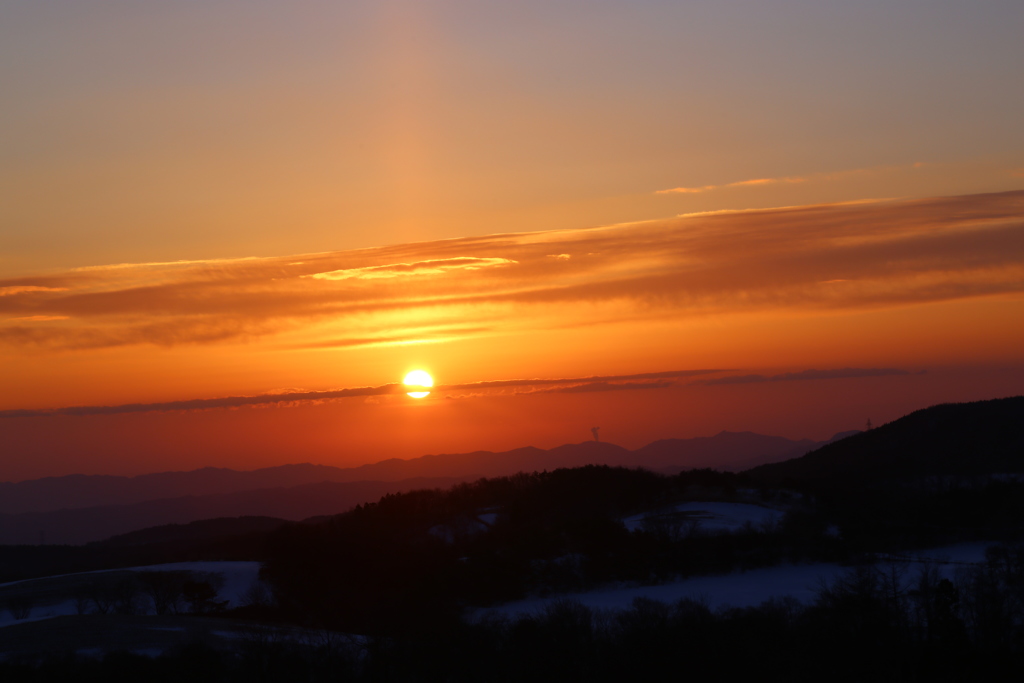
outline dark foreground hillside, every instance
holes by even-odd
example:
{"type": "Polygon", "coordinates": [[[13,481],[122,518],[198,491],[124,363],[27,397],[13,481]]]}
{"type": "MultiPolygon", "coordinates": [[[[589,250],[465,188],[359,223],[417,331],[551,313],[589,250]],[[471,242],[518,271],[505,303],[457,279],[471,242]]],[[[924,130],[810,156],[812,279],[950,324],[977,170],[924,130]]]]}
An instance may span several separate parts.
{"type": "Polygon", "coordinates": [[[965,477],[1024,472],[1024,396],[977,402],[939,405],[917,411],[885,425],[826,445],[806,455],[783,462],[763,465],[747,471],[750,476],[772,485],[785,484],[817,488],[845,488],[888,482],[919,482],[930,477],[965,477]]]}
{"type": "MultiPolygon", "coordinates": [[[[927,409],[788,463],[740,474],[695,469],[672,476],[622,467],[590,466],[491,478],[440,489],[392,494],[339,515],[293,523],[259,519],[157,530],[95,547],[97,553],[139,553],[151,546],[167,554],[211,547],[211,536],[245,528],[243,536],[219,536],[214,544],[254,553],[273,596],[226,612],[202,611],[203,619],[225,619],[218,639],[181,642],[161,654],[118,652],[90,656],[74,648],[0,661],[0,678],[5,680],[414,681],[607,681],[640,680],[919,681],[1017,680],[1024,672],[1024,480],[1009,475],[1018,471],[1021,398],[927,409]],[[622,584],[641,585],[797,563],[846,564],[848,572],[804,604],[781,596],[756,607],[711,609],[698,598],[664,604],[639,598],[629,610],[599,611],[558,597],[622,584]],[[772,508],[774,521],[715,531],[696,524],[693,507],[713,504],[772,508]],[[971,541],[989,547],[985,563],[942,566],[899,559],[904,551],[971,541]],[[527,597],[548,600],[538,613],[508,617],[487,608],[527,597]],[[252,631],[225,645],[225,637],[240,621],[254,624],[252,631]]],[[[67,616],[53,642],[73,643],[82,620],[67,616]]],[[[2,628],[10,642],[36,625],[19,624],[2,628]]],[[[177,614],[162,629],[197,615],[177,614]]]]}
{"type": "MultiPolygon", "coordinates": [[[[323,629],[285,629],[256,622],[198,617],[147,619],[112,617],[93,624],[129,644],[149,627],[170,633],[207,631],[218,636],[217,642],[180,640],[177,646],[157,656],[125,649],[99,657],[72,650],[38,659],[6,654],[0,663],[0,680],[13,683],[45,681],[275,683],[346,681],[506,683],[534,681],[755,681],[920,682],[1019,680],[1024,673],[1024,603],[1020,600],[1024,574],[1024,547],[993,548],[985,564],[959,572],[954,580],[939,578],[934,568],[924,567],[906,583],[898,580],[899,567],[860,567],[829,586],[823,586],[813,604],[805,606],[785,599],[769,601],[757,607],[712,611],[698,600],[686,599],[670,604],[638,599],[629,609],[599,613],[573,601],[557,601],[531,616],[442,623],[415,634],[356,636],[323,629]]],[[[44,635],[55,640],[70,638],[67,629],[44,628],[44,635]]],[[[18,637],[0,632],[0,648],[18,637]]]]}

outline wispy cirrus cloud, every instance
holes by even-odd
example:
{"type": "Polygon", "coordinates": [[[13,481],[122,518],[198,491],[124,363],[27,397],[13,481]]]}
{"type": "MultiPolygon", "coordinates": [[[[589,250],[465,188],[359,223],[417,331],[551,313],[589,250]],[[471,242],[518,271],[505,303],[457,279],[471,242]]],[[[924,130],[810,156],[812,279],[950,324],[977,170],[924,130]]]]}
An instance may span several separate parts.
{"type": "Polygon", "coordinates": [[[467,270],[471,271],[491,267],[515,264],[513,260],[501,258],[454,257],[445,259],[431,259],[410,263],[402,263],[337,270],[304,276],[322,280],[375,279],[444,274],[456,270],[467,270]]]}
{"type": "Polygon", "coordinates": [[[927,167],[931,164],[919,161],[911,164],[878,167],[856,168],[839,171],[815,173],[804,176],[790,176],[766,178],[758,178],[721,184],[697,186],[685,186],[659,190],[654,193],[663,195],[682,194],[697,194],[727,189],[777,185],[794,184],[809,182],[833,181],[898,172],[906,172],[927,167]]]}
{"type": "Polygon", "coordinates": [[[11,285],[0,287],[0,296],[13,296],[21,294],[41,292],[54,292],[67,291],[67,287],[53,287],[30,285],[11,285]]]}
{"type": "Polygon", "coordinates": [[[857,310],[1024,292],[1024,191],[993,194],[807,206],[696,215],[595,229],[491,235],[359,250],[283,257],[124,265],[0,282],[0,291],[17,291],[0,299],[0,345],[33,353],[104,348],[143,344],[166,346],[266,341],[278,348],[346,348],[415,338],[418,330],[442,326],[446,320],[473,321],[462,336],[578,326],[642,316],[647,320],[678,320],[697,315],[783,310],[804,311],[857,310]]]}
{"type": "Polygon", "coordinates": [[[366,346],[403,345],[425,343],[435,343],[487,332],[492,328],[477,326],[449,326],[445,327],[412,330],[400,335],[385,335],[373,337],[358,337],[322,340],[305,344],[296,345],[290,348],[305,349],[343,348],[366,346]]]}
{"type": "Polygon", "coordinates": [[[793,184],[806,182],[807,178],[801,177],[782,177],[778,178],[760,178],[734,182],[717,185],[709,185],[689,187],[678,187],[660,190],[656,191],[656,194],[692,194],[703,193],[722,189],[779,184],[793,184]]]}

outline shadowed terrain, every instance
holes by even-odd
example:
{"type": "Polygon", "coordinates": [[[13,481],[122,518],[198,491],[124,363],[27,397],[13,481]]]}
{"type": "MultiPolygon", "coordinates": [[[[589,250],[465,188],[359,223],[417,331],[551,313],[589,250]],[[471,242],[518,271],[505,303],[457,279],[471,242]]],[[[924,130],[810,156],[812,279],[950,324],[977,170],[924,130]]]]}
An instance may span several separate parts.
{"type": "Polygon", "coordinates": [[[612,444],[594,441],[560,446],[549,450],[529,447],[498,453],[484,451],[462,454],[430,455],[408,460],[393,459],[349,469],[303,464],[244,471],[212,468],[127,477],[77,475],[0,484],[0,518],[0,544],[80,544],[156,525],[181,524],[214,517],[265,516],[292,520],[341,513],[360,503],[372,502],[385,494],[421,488],[446,487],[459,481],[594,464],[643,468],[669,473],[704,467],[731,469],[798,456],[821,444],[806,439],[798,441],[746,432],[723,432],[711,437],[660,440],[634,451],[612,444]]]}

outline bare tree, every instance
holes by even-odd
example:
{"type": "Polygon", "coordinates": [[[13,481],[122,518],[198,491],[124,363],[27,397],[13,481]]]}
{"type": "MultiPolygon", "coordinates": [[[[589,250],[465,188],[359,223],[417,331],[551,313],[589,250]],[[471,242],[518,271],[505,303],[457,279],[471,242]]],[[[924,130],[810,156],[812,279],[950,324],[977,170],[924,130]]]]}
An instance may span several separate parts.
{"type": "Polygon", "coordinates": [[[146,571],[148,572],[140,572],[139,577],[142,589],[152,602],[155,613],[159,615],[180,613],[183,603],[183,585],[188,576],[188,572],[175,571],[169,572],[146,571]]]}
{"type": "Polygon", "coordinates": [[[229,601],[217,601],[218,592],[225,582],[221,574],[206,572],[193,572],[194,580],[186,580],[183,584],[183,590],[184,598],[193,613],[202,614],[220,611],[227,607],[229,601]]]}
{"type": "Polygon", "coordinates": [[[7,601],[7,608],[15,620],[22,620],[26,619],[30,616],[34,603],[32,597],[26,594],[11,596],[7,601]]]}
{"type": "Polygon", "coordinates": [[[114,609],[116,613],[126,615],[133,615],[147,612],[146,608],[140,604],[140,588],[135,576],[121,578],[112,588],[112,594],[114,602],[114,609]]]}
{"type": "Polygon", "coordinates": [[[73,598],[75,608],[77,615],[83,615],[88,613],[91,600],[90,594],[87,588],[83,586],[76,589],[73,598]]]}
{"type": "Polygon", "coordinates": [[[265,607],[273,604],[273,595],[271,590],[267,583],[261,580],[256,580],[250,586],[241,596],[241,602],[242,606],[265,607]]]}
{"type": "Polygon", "coordinates": [[[100,581],[95,581],[89,588],[89,596],[94,606],[94,612],[100,614],[107,614],[113,612],[116,604],[116,598],[108,582],[100,581]]]}

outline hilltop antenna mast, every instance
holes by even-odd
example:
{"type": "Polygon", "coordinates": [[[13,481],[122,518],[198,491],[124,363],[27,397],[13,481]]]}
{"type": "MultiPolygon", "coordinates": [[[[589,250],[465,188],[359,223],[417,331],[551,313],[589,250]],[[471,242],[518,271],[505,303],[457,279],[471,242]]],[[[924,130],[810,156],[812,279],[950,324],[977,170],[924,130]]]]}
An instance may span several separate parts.
{"type": "Polygon", "coordinates": [[[870,431],[873,427],[871,420],[868,418],[866,424],[866,431],[870,431]]]}
{"type": "Polygon", "coordinates": [[[599,435],[598,433],[600,428],[598,427],[592,427],[591,430],[595,442],[600,442],[599,435]]]}

